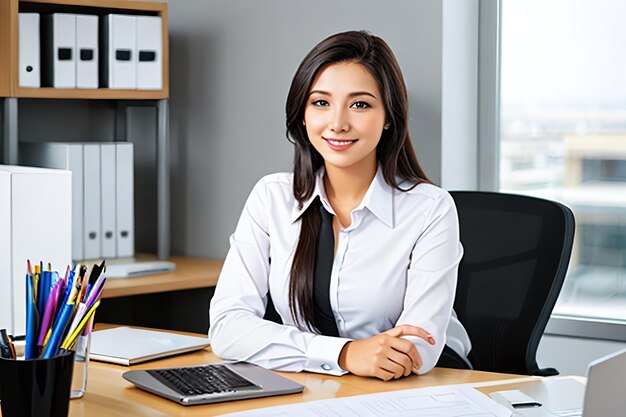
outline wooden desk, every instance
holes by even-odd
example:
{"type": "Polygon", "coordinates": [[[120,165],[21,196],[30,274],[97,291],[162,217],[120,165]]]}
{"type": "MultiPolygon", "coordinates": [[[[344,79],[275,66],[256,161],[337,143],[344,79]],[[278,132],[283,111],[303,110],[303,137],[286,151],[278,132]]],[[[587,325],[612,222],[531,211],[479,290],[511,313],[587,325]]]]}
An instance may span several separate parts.
{"type": "Polygon", "coordinates": [[[211,416],[231,412],[309,401],[394,390],[458,383],[473,383],[520,378],[516,375],[438,368],[423,376],[411,376],[400,380],[388,382],[348,375],[337,377],[308,373],[279,373],[305,386],[304,393],[265,398],[186,407],[138,389],[123,379],[121,375],[127,370],[198,364],[219,361],[208,348],[202,351],[130,367],[125,367],[101,363],[92,361],[89,365],[87,390],[84,398],[70,401],[70,417],[81,417],[90,416],[107,417],[148,416],[152,417],[171,416],[211,416]]]}
{"type": "Polygon", "coordinates": [[[177,257],[173,257],[169,260],[176,263],[176,270],[172,272],[125,278],[114,278],[108,279],[103,290],[103,297],[108,298],[173,291],[201,288],[214,287],[217,282],[224,260],[218,260],[199,258],[177,257]]]}

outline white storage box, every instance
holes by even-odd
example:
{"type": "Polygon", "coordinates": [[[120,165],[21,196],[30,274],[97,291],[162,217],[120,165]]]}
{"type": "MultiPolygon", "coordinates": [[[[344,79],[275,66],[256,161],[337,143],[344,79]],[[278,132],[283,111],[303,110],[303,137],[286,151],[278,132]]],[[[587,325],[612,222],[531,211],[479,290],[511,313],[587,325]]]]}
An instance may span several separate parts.
{"type": "Polygon", "coordinates": [[[27,259],[34,265],[41,261],[52,264],[52,269],[64,275],[66,267],[71,263],[72,212],[71,207],[71,171],[63,170],[0,165],[0,328],[6,328],[9,333],[18,336],[25,335],[25,308],[27,259]]]}

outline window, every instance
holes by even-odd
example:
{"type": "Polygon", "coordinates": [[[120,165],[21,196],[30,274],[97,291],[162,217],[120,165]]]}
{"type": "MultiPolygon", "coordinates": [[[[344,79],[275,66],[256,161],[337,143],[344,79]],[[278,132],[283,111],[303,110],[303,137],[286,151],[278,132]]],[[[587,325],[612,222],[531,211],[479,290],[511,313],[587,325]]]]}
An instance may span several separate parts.
{"type": "Polygon", "coordinates": [[[626,321],[626,47],[623,41],[626,37],[626,2],[619,0],[501,0],[501,34],[499,144],[499,187],[501,191],[526,194],[561,201],[574,211],[577,223],[576,236],[567,278],[554,313],[567,316],[626,321]]]}

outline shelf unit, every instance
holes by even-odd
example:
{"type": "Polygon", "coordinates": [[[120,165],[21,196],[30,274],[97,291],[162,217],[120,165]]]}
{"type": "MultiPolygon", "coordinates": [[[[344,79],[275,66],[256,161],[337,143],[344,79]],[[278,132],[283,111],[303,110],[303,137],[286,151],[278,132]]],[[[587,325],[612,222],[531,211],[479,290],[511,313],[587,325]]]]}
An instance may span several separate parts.
{"type": "Polygon", "coordinates": [[[169,51],[167,31],[167,2],[162,1],[122,0],[0,0],[0,98],[3,102],[2,128],[0,132],[2,156],[0,163],[14,165],[18,164],[19,158],[18,152],[19,146],[18,107],[20,98],[107,100],[117,101],[117,109],[115,116],[115,141],[126,141],[126,111],[129,107],[152,106],[157,109],[157,255],[160,260],[169,258],[170,242],[169,212],[170,214],[168,157],[169,153],[169,51]],[[119,90],[102,88],[91,89],[23,88],[18,85],[18,12],[29,12],[50,13],[54,12],[77,13],[88,13],[98,15],[113,13],[154,15],[162,17],[163,88],[159,90],[119,90]]]}

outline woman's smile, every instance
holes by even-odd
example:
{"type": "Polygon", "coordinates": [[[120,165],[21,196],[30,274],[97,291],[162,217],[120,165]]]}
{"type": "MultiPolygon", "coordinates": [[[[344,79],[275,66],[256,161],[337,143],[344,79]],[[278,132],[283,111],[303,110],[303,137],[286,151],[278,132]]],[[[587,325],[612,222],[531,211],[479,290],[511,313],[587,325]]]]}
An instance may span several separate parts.
{"type": "Polygon", "coordinates": [[[357,139],[339,139],[322,137],[326,142],[330,148],[336,151],[341,151],[345,150],[349,148],[359,140],[357,139]]]}

